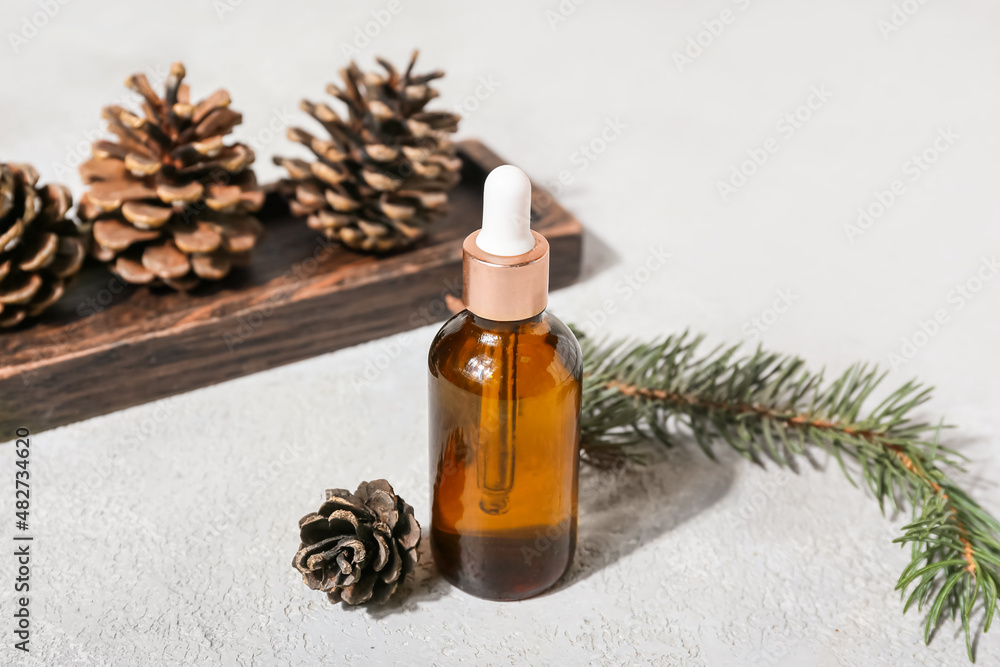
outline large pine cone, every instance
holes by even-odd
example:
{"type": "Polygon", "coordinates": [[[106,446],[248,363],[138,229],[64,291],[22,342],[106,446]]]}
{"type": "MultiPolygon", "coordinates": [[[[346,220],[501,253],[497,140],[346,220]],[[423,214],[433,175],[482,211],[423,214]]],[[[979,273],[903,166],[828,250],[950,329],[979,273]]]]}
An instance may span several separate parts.
{"type": "Polygon", "coordinates": [[[310,588],[325,591],[333,604],[342,601],[353,605],[367,602],[384,603],[414,567],[418,557],[416,548],[420,540],[420,527],[413,515],[413,508],[396,495],[388,481],[382,479],[361,483],[353,494],[343,489],[326,490],[327,499],[316,513],[311,513],[299,520],[301,544],[292,564],[303,576],[304,581],[310,588]]]}
{"type": "Polygon", "coordinates": [[[220,89],[196,104],[190,103],[183,64],[173,64],[161,100],[142,73],[127,78],[126,86],[143,96],[143,118],[119,106],[107,106],[102,112],[117,140],[93,143],[93,158],[80,166],[81,177],[90,187],[81,200],[81,217],[93,221],[93,254],[127,282],[135,284],[166,284],[176,289],[191,289],[202,279],[217,280],[227,275],[232,266],[245,264],[263,229],[258,220],[249,214],[260,209],[265,198],[250,167],[254,159],[253,150],[242,144],[224,145],[224,137],[242,121],[242,115],[230,109],[230,94],[220,89]]]}
{"type": "Polygon", "coordinates": [[[67,281],[79,271],[85,256],[84,243],[75,224],[65,217],[72,205],[72,198],[68,189],[60,184],[37,188],[38,174],[31,166],[0,163],[0,328],[11,327],[42,312],[62,296],[67,281]]]}
{"type": "Polygon", "coordinates": [[[418,52],[414,53],[407,69],[401,74],[385,59],[376,59],[386,73],[362,73],[354,62],[340,73],[344,86],[329,84],[326,91],[343,102],[347,113],[346,119],[325,104],[314,104],[305,99],[299,106],[320,123],[329,134],[329,139],[319,138],[302,129],[290,128],[287,137],[308,147],[317,158],[314,162],[276,157],[273,162],[286,168],[290,176],[291,211],[296,216],[306,216],[309,226],[357,251],[386,252],[410,245],[424,234],[426,226],[446,213],[447,193],[460,179],[461,162],[448,135],[458,129],[459,115],[424,109],[428,102],[439,95],[428,83],[445,75],[441,70],[417,76],[413,71],[418,52]]]}

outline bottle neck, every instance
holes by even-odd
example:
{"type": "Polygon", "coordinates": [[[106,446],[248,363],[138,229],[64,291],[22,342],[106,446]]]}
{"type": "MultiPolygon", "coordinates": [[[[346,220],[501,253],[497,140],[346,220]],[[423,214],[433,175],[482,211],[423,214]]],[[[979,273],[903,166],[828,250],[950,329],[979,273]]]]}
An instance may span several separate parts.
{"type": "Polygon", "coordinates": [[[539,324],[543,322],[545,318],[545,311],[531,317],[516,321],[498,321],[478,316],[471,312],[473,325],[484,331],[489,331],[501,333],[515,333],[523,326],[531,324],[539,324]]]}

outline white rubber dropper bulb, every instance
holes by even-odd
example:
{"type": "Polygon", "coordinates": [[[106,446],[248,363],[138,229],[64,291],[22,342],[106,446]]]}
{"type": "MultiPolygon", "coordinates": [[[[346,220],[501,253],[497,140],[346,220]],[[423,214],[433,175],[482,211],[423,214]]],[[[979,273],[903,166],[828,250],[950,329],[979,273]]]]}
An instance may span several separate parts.
{"type": "Polygon", "coordinates": [[[531,251],[536,244],[530,229],[531,185],[526,174],[514,165],[503,165],[494,169],[487,177],[484,187],[484,202],[482,228],[476,240],[476,244],[482,251],[494,255],[507,257],[520,255],[531,251]]]}

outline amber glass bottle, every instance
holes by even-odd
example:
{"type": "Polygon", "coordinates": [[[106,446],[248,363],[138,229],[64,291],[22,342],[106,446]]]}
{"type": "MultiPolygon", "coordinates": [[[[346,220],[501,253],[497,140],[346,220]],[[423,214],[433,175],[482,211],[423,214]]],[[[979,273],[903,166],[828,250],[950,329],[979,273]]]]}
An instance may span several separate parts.
{"type": "Polygon", "coordinates": [[[429,353],[430,451],[432,494],[431,544],[435,560],[444,577],[466,592],[489,599],[514,600],[533,596],[552,586],[571,565],[576,541],[579,427],[581,396],[582,354],[572,331],[546,311],[550,246],[544,237],[530,230],[531,186],[526,174],[506,164],[492,171],[485,181],[483,228],[467,237],[463,245],[463,300],[467,309],[449,320],[434,339],[429,353]]]}
{"type": "Polygon", "coordinates": [[[578,443],[582,367],[580,348],[571,331],[547,312],[519,322],[492,322],[465,311],[452,318],[435,337],[429,356],[430,382],[430,430],[433,501],[431,545],[441,575],[466,592],[489,599],[514,600],[533,596],[552,586],[571,565],[576,542],[578,443]]]}

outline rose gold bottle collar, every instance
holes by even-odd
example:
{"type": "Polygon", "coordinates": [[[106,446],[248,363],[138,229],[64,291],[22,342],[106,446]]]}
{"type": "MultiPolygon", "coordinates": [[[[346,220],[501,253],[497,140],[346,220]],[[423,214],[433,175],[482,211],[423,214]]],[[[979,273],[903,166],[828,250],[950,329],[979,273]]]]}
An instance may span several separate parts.
{"type": "Polygon", "coordinates": [[[466,238],[463,245],[463,300],[466,308],[474,314],[489,320],[509,322],[528,319],[544,311],[547,305],[549,269],[549,245],[545,238],[536,232],[531,232],[535,240],[534,248],[525,254],[508,257],[486,253],[478,246],[476,240],[481,231],[475,231],[466,238]]]}

